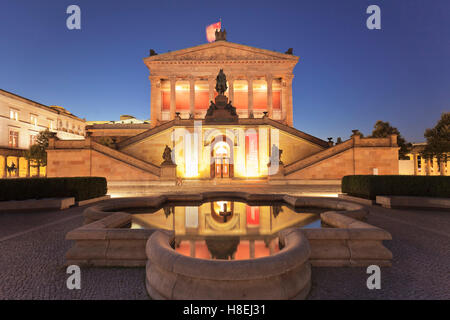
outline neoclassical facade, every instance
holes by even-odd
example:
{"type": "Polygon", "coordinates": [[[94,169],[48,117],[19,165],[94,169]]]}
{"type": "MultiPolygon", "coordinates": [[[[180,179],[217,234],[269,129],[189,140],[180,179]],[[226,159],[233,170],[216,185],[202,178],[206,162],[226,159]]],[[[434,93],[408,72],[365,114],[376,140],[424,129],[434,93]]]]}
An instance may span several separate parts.
{"type": "Polygon", "coordinates": [[[236,108],[240,118],[261,118],[266,111],[269,117],[289,126],[293,126],[293,114],[292,91],[293,70],[300,57],[288,54],[256,48],[223,40],[176,51],[160,54],[156,54],[143,59],[150,72],[151,96],[151,125],[155,126],[174,119],[178,112],[183,120],[191,117],[202,120],[210,103],[217,95],[215,88],[215,80],[219,69],[223,69],[228,81],[228,89],[226,95],[236,108]]]}
{"type": "Polygon", "coordinates": [[[64,141],[53,138],[48,149],[48,176],[105,176],[109,182],[137,181],[152,183],[162,182],[171,184],[194,183],[240,183],[247,180],[263,183],[294,183],[298,181],[322,179],[339,179],[348,174],[398,174],[398,147],[395,135],[385,138],[362,138],[356,133],[350,139],[338,144],[315,137],[293,127],[294,106],[292,96],[293,69],[300,59],[292,54],[292,50],[282,53],[229,42],[222,36],[215,42],[157,55],[154,50],[143,60],[150,73],[151,96],[150,107],[150,124],[98,124],[87,127],[87,138],[82,141],[64,141]],[[110,138],[108,144],[104,143],[106,137],[110,138]]]}

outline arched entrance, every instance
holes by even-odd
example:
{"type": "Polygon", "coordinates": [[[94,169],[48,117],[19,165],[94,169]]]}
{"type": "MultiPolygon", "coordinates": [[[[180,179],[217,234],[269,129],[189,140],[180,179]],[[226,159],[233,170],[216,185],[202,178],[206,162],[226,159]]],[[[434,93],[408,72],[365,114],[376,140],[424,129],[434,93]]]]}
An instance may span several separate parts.
{"type": "Polygon", "coordinates": [[[219,136],[214,138],[211,144],[211,161],[210,174],[211,178],[231,178],[234,176],[233,155],[233,144],[231,140],[225,136],[219,136]]]}

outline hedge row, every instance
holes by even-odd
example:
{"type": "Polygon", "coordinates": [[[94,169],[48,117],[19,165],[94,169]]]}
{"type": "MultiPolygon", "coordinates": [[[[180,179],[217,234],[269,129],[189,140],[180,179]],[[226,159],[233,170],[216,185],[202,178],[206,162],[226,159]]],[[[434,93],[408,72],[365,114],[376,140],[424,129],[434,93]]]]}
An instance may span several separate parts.
{"type": "Polygon", "coordinates": [[[342,180],[342,192],[354,196],[375,200],[377,195],[410,196],[437,197],[446,198],[450,197],[450,176],[415,176],[393,175],[352,175],[350,176],[344,176],[342,180]]]}
{"type": "Polygon", "coordinates": [[[70,177],[66,178],[28,178],[6,179],[0,179],[0,201],[51,198],[75,197],[75,201],[80,201],[102,196],[106,195],[107,189],[107,185],[105,177],[70,177]]]}

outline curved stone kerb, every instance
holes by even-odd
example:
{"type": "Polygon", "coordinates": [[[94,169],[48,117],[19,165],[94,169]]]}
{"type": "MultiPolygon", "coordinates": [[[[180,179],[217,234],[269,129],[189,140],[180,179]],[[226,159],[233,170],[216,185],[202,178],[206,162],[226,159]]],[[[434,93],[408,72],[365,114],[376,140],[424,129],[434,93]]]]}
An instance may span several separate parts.
{"type": "Polygon", "coordinates": [[[292,228],[280,232],[280,238],[284,244],[284,248],[277,253],[271,256],[253,259],[241,260],[211,260],[195,258],[182,255],[174,250],[170,245],[174,235],[168,232],[157,231],[152,234],[147,242],[146,249],[146,253],[150,263],[156,265],[162,269],[191,278],[212,280],[216,281],[261,279],[271,277],[278,276],[303,264],[308,262],[310,251],[309,243],[301,230],[292,228]]]}

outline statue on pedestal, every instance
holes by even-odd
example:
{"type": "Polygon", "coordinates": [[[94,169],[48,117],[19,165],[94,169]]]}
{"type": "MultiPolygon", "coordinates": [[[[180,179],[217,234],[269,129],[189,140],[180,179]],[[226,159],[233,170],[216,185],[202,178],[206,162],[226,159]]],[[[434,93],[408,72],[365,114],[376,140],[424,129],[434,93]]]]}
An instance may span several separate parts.
{"type": "Polygon", "coordinates": [[[215,88],[219,95],[223,95],[226,91],[228,89],[227,84],[226,77],[223,71],[223,69],[220,69],[219,73],[216,78],[216,86],[215,88]]]}
{"type": "Polygon", "coordinates": [[[162,165],[173,164],[174,164],[172,160],[172,152],[171,148],[166,145],[165,149],[162,156],[164,161],[163,161],[162,165]]]}
{"type": "Polygon", "coordinates": [[[205,121],[208,123],[214,122],[217,123],[237,123],[239,117],[236,111],[236,109],[224,94],[228,90],[226,76],[221,68],[216,78],[216,84],[215,88],[218,94],[215,98],[214,102],[210,100],[210,105],[205,116],[205,121]]]}

